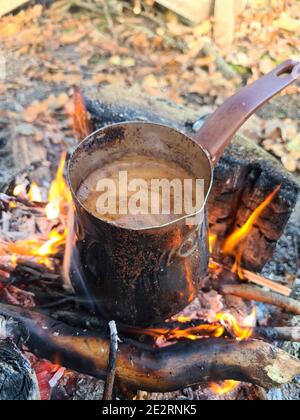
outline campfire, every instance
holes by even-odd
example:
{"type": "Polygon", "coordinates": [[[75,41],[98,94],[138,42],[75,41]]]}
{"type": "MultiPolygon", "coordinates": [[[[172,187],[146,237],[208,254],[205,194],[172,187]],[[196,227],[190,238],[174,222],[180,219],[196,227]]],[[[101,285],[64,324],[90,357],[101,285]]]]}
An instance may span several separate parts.
{"type": "MultiPolygon", "coordinates": [[[[207,389],[217,397],[229,395],[245,383],[255,384],[267,389],[290,382],[300,371],[300,365],[298,361],[273,344],[274,341],[300,341],[300,331],[297,327],[268,325],[263,319],[261,307],[257,308],[253,301],[262,302],[295,314],[300,315],[300,303],[291,297],[291,288],[246,268],[248,241],[260,220],[281,192],[282,184],[275,184],[252,211],[247,211],[243,223],[228,230],[224,237],[212,223],[209,238],[211,255],[208,275],[204,281],[200,295],[182,312],[163,323],[147,327],[133,327],[117,322],[109,339],[107,321],[85,309],[90,296],[76,296],[70,278],[70,266],[74,252],[74,215],[69,187],[65,179],[67,150],[61,156],[57,156],[57,171],[48,189],[31,180],[27,173],[18,175],[0,197],[2,225],[0,244],[0,315],[4,319],[2,333],[18,341],[23,352],[30,356],[38,377],[42,396],[48,398],[51,384],[52,389],[68,375],[71,369],[85,375],[106,379],[106,396],[111,397],[114,376],[134,389],[152,392],[168,392],[205,383],[207,389]],[[41,384],[47,378],[46,390],[41,384]],[[118,346],[116,339],[117,333],[121,341],[118,346]],[[40,362],[45,358],[52,362],[40,362]]],[[[91,131],[91,125],[80,92],[76,90],[74,102],[74,124],[76,133],[81,139],[91,131]]]]}

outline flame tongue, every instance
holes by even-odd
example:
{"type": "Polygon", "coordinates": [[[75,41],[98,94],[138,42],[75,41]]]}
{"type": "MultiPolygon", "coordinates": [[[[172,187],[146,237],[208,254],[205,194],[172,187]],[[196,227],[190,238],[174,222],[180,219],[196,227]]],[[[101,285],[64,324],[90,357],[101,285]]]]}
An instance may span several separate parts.
{"type": "Polygon", "coordinates": [[[48,219],[51,220],[57,219],[59,216],[63,206],[71,201],[71,197],[69,189],[65,182],[63,175],[66,158],[66,153],[64,152],[61,157],[56,176],[50,187],[48,199],[48,204],[46,207],[46,214],[48,219]]]}
{"type": "Polygon", "coordinates": [[[210,388],[215,394],[220,395],[224,395],[229,393],[236,389],[240,383],[241,382],[239,382],[232,380],[227,380],[222,383],[210,383],[210,388]]]}
{"type": "Polygon", "coordinates": [[[232,255],[236,248],[247,236],[264,211],[270,204],[278,193],[282,185],[279,185],[260,205],[252,214],[244,225],[239,229],[234,232],[228,237],[223,246],[223,251],[225,255],[232,255]]]}
{"type": "MultiPolygon", "coordinates": [[[[132,329],[133,332],[139,334],[146,334],[156,338],[163,337],[167,340],[185,339],[196,340],[205,337],[211,337],[218,338],[226,335],[226,332],[240,341],[249,339],[252,335],[254,327],[256,323],[256,309],[254,308],[251,314],[239,322],[234,315],[228,312],[221,312],[216,315],[216,319],[214,323],[197,325],[182,329],[179,327],[173,329],[163,328],[154,329],[156,328],[140,329],[136,328],[132,329]]],[[[178,317],[177,322],[190,322],[189,318],[182,317],[178,317]]]]}
{"type": "MultiPolygon", "coordinates": [[[[37,257],[39,262],[51,266],[49,257],[54,256],[58,253],[60,249],[65,243],[68,231],[63,225],[52,229],[47,239],[41,237],[33,238],[26,240],[21,240],[14,242],[6,242],[2,241],[0,244],[0,254],[5,255],[12,254],[11,261],[14,266],[17,260],[17,255],[37,257]]],[[[66,157],[66,153],[63,153],[61,157],[56,175],[51,185],[49,192],[49,201],[45,210],[47,218],[50,221],[58,218],[61,214],[65,215],[71,199],[71,194],[63,176],[66,157]]],[[[35,202],[42,202],[42,197],[41,192],[37,184],[33,182],[30,187],[28,193],[26,193],[26,186],[22,184],[16,186],[13,192],[14,196],[18,196],[23,199],[26,199],[35,202]]],[[[10,207],[15,209],[15,206],[10,207]]]]}

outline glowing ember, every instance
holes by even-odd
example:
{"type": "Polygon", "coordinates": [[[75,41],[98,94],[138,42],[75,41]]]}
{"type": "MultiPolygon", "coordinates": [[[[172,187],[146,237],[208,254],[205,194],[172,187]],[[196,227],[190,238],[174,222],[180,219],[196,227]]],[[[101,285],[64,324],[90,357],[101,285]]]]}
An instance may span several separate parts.
{"type": "Polygon", "coordinates": [[[221,383],[210,383],[210,388],[215,394],[220,395],[224,395],[229,393],[236,389],[240,383],[241,382],[239,382],[232,380],[227,380],[221,383]]]}
{"type": "Polygon", "coordinates": [[[254,225],[258,220],[261,215],[264,211],[270,204],[279,192],[281,185],[279,185],[264,201],[252,214],[244,225],[239,229],[234,232],[226,240],[223,247],[223,251],[225,255],[233,255],[236,248],[247,236],[250,232],[254,225]]]}
{"type": "Polygon", "coordinates": [[[31,185],[28,193],[28,197],[30,201],[37,202],[42,202],[42,197],[41,192],[38,186],[34,181],[31,185]]]}
{"type": "Polygon", "coordinates": [[[179,323],[183,323],[190,322],[191,320],[191,318],[186,316],[178,316],[175,320],[179,322],[179,323]]]}
{"type": "Polygon", "coordinates": [[[71,195],[68,187],[64,179],[63,175],[66,158],[66,153],[63,153],[61,157],[58,169],[54,180],[51,185],[49,192],[48,200],[48,204],[46,207],[46,214],[48,219],[51,220],[57,219],[59,216],[63,206],[67,203],[70,203],[71,199],[71,195]]]}

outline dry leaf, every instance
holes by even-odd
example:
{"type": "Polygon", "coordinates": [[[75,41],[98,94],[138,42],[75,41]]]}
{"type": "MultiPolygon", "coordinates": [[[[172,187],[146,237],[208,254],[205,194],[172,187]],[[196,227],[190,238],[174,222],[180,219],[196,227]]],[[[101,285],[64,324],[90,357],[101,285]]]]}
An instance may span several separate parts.
{"type": "Polygon", "coordinates": [[[23,115],[26,122],[31,123],[35,121],[37,119],[38,115],[43,113],[47,111],[48,109],[48,102],[46,101],[39,102],[35,101],[34,103],[27,108],[25,110],[23,115]]]}
{"type": "Polygon", "coordinates": [[[88,33],[84,30],[82,31],[78,31],[74,30],[75,31],[67,32],[66,32],[61,36],[60,41],[63,44],[73,44],[78,42],[88,33]]]}
{"type": "Polygon", "coordinates": [[[300,29],[300,24],[299,19],[295,19],[290,17],[287,13],[283,12],[280,17],[280,18],[274,21],[273,23],[273,27],[278,29],[282,29],[287,31],[294,32],[300,29]]]}
{"type": "Polygon", "coordinates": [[[295,172],[297,169],[297,164],[298,164],[297,160],[292,157],[293,156],[287,155],[285,156],[283,156],[282,159],[281,159],[284,166],[287,170],[291,172],[295,172]]]}
{"type": "Polygon", "coordinates": [[[288,142],[287,146],[288,150],[298,152],[300,152],[300,132],[294,139],[288,142]]]}
{"type": "Polygon", "coordinates": [[[262,74],[266,74],[270,72],[270,71],[274,69],[275,65],[274,61],[268,57],[265,57],[261,59],[259,63],[259,67],[262,74]]]}
{"type": "Polygon", "coordinates": [[[206,20],[206,21],[199,25],[195,27],[194,31],[194,35],[198,37],[202,36],[209,33],[211,30],[212,26],[210,20],[206,20]]]}

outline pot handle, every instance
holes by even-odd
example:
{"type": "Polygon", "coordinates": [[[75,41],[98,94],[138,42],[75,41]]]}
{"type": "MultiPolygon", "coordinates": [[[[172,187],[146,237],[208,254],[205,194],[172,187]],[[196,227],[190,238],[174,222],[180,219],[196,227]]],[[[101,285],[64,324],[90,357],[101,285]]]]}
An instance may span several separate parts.
{"type": "Polygon", "coordinates": [[[195,139],[209,154],[214,165],[218,162],[226,147],[230,142],[234,135],[247,119],[259,108],[279,92],[292,83],[300,77],[300,62],[293,60],[287,60],[270,72],[250,85],[243,88],[234,95],[225,101],[219,109],[209,117],[201,128],[196,134],[195,139]]]}

